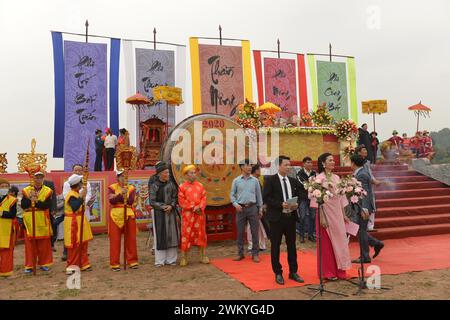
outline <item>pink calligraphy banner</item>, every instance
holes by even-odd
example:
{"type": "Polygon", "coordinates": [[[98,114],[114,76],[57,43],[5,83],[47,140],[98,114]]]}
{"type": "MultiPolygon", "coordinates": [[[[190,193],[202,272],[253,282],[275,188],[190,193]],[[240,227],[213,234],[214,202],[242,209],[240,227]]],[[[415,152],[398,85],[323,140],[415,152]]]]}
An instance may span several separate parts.
{"type": "Polygon", "coordinates": [[[244,89],[242,59],[242,48],[234,46],[206,45],[199,45],[200,74],[200,78],[202,109],[202,113],[215,113],[227,116],[233,116],[238,105],[244,102],[244,89]]]}
{"type": "Polygon", "coordinates": [[[282,112],[278,113],[276,117],[288,118],[293,115],[297,115],[297,92],[295,60],[291,59],[268,58],[264,58],[264,76],[265,98],[265,102],[271,102],[279,106],[282,110],[282,112]]]}

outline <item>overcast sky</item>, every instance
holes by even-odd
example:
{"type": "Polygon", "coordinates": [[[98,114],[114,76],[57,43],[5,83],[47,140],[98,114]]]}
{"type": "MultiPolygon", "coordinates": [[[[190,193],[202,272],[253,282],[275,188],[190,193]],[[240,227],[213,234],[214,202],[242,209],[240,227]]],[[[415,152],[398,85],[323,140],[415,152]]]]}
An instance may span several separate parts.
{"type": "MultiPolygon", "coordinates": [[[[122,37],[151,39],[153,27],[157,27],[159,40],[187,44],[188,36],[217,36],[217,25],[222,24],[224,37],[250,39],[252,49],[275,49],[277,37],[281,42],[282,50],[301,52],[327,52],[329,41],[333,46],[334,53],[356,56],[356,66],[358,109],[362,100],[387,99],[390,113],[377,117],[377,129],[382,141],[388,137],[393,129],[410,134],[415,130],[415,118],[407,107],[420,101],[433,109],[430,119],[422,120],[421,129],[437,130],[449,126],[450,90],[450,1],[440,0],[385,0],[333,0],[275,0],[250,1],[236,0],[142,1],[68,0],[12,1],[0,0],[0,31],[1,39],[0,62],[0,102],[2,125],[2,137],[0,141],[0,152],[8,152],[9,172],[16,171],[16,152],[28,152],[32,136],[38,140],[38,150],[52,155],[54,100],[52,46],[49,30],[84,32],[84,19],[89,18],[91,33],[122,37]]],[[[49,158],[50,169],[63,169],[63,160],[49,158]]],[[[368,122],[371,130],[372,123],[371,116],[360,115],[360,122],[368,122]]],[[[120,99],[125,100],[125,92],[121,86],[120,99]]],[[[185,101],[190,101],[190,92],[185,92],[185,101]]],[[[122,112],[120,116],[121,122],[126,115],[122,112]]],[[[256,98],[256,85],[253,92],[256,98]]]]}

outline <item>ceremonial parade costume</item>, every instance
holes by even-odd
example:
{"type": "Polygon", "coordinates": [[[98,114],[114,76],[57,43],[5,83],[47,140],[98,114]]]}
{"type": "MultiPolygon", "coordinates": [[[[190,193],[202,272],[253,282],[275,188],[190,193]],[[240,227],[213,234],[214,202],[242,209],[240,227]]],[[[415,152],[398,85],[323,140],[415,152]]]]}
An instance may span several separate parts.
{"type": "Polygon", "coordinates": [[[53,263],[53,256],[50,239],[53,233],[50,218],[50,214],[49,210],[51,206],[51,199],[53,191],[48,187],[43,184],[40,189],[36,190],[37,196],[37,200],[35,206],[35,233],[33,237],[33,227],[32,204],[30,193],[33,187],[29,186],[22,190],[22,195],[21,206],[24,211],[23,214],[23,222],[26,230],[25,235],[25,269],[30,271],[33,267],[34,254],[37,256],[37,265],[41,267],[50,267],[53,263]],[[34,242],[36,246],[34,249],[34,242]]]}
{"type": "MultiPolygon", "coordinates": [[[[206,192],[202,184],[197,181],[186,181],[179,186],[178,197],[178,202],[182,210],[181,237],[181,250],[183,255],[182,260],[180,263],[182,266],[187,264],[186,254],[192,246],[198,246],[200,251],[200,261],[203,263],[209,263],[209,259],[204,255],[204,251],[207,245],[206,224],[206,217],[205,213],[206,203],[206,192]],[[194,208],[198,208],[197,212],[194,208]]],[[[190,168],[195,170],[195,167],[190,168]]]]}
{"type": "Polygon", "coordinates": [[[131,267],[137,267],[138,263],[136,236],[136,218],[133,206],[136,193],[136,188],[132,185],[128,184],[126,213],[127,219],[124,223],[124,198],[122,194],[122,186],[118,183],[114,183],[108,187],[109,194],[115,195],[110,200],[111,208],[109,220],[109,225],[110,253],[110,266],[112,269],[116,269],[120,268],[121,236],[124,232],[124,239],[126,250],[126,263],[131,267]]]}
{"type": "Polygon", "coordinates": [[[0,277],[6,277],[12,275],[14,266],[13,261],[13,257],[16,234],[16,227],[17,199],[9,194],[5,196],[0,196],[0,277]]]}
{"type": "Polygon", "coordinates": [[[83,213],[83,199],[78,192],[72,189],[67,195],[65,199],[64,208],[65,215],[64,220],[64,244],[67,249],[67,267],[80,264],[80,253],[81,255],[81,263],[80,270],[89,270],[90,266],[88,255],[88,242],[93,239],[91,228],[87,218],[83,213]],[[81,223],[83,223],[83,236],[80,240],[81,232],[81,223]],[[83,222],[80,221],[83,217],[83,222]]]}

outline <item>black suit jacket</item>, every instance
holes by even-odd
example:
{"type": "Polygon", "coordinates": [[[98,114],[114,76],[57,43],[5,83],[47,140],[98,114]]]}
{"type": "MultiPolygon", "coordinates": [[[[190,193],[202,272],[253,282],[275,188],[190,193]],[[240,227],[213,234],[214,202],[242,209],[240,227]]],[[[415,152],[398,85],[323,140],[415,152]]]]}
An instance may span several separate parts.
{"type": "Polygon", "coordinates": [[[301,191],[300,190],[302,200],[309,200],[307,190],[304,188],[303,183],[308,182],[309,178],[315,176],[316,176],[316,172],[313,169],[310,174],[309,176],[305,171],[303,167],[302,170],[301,168],[297,174],[297,177],[300,183],[300,187],[301,191]]]}
{"type": "MultiPolygon", "coordinates": [[[[266,220],[274,222],[279,221],[281,218],[283,208],[282,207],[282,203],[284,202],[283,191],[280,179],[279,180],[278,173],[267,177],[264,184],[263,200],[267,207],[266,212],[266,220]]],[[[300,203],[300,182],[296,179],[287,176],[291,185],[292,197],[298,197],[298,203],[300,203]]],[[[293,213],[297,221],[298,219],[297,214],[293,213]]]]}

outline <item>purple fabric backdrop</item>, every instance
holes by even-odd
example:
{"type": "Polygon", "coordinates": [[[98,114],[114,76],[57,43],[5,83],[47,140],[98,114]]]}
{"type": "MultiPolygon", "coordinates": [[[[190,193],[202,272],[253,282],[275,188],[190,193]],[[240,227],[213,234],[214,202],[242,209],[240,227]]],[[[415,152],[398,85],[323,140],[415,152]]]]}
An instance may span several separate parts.
{"type": "Polygon", "coordinates": [[[64,149],[64,171],[71,171],[73,164],[78,163],[82,164],[84,163],[88,139],[90,142],[90,170],[94,170],[95,154],[95,147],[94,143],[95,131],[97,129],[104,131],[107,125],[107,44],[101,44],[87,43],[68,41],[64,41],[65,85],[65,126],[64,149]]]}

